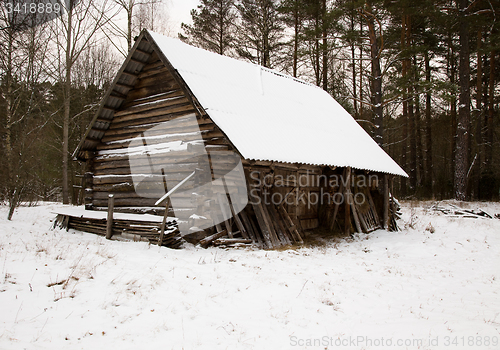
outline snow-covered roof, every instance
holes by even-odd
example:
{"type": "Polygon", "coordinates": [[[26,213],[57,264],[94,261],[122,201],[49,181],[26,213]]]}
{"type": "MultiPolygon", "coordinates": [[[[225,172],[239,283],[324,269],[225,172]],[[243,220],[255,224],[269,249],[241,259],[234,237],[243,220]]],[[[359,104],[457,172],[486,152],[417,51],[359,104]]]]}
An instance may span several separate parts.
{"type": "Polygon", "coordinates": [[[148,32],[164,55],[178,72],[206,112],[227,136],[244,158],[251,160],[262,160],[356,168],[393,174],[407,176],[404,170],[383,150],[376,143],[341,105],[322,89],[287,75],[253,64],[237,60],[188,45],[176,39],[148,32]]]}

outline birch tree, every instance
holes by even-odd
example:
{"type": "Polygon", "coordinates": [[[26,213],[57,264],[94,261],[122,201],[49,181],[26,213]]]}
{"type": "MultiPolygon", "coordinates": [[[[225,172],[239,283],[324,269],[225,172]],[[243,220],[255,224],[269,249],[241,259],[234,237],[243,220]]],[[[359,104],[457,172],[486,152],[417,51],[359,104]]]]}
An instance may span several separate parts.
{"type": "Polygon", "coordinates": [[[116,13],[110,1],[106,0],[101,1],[83,0],[69,0],[69,5],[64,14],[59,20],[55,21],[52,29],[55,40],[55,49],[57,61],[56,65],[57,73],[57,80],[62,81],[63,95],[62,149],[62,195],[64,204],[69,204],[69,150],[68,146],[69,142],[69,132],[72,112],[71,107],[71,91],[73,75],[73,66],[83,52],[90,46],[94,45],[98,39],[97,35],[116,13]]]}
{"type": "Polygon", "coordinates": [[[36,139],[36,132],[45,124],[45,120],[41,114],[45,101],[44,84],[47,78],[47,44],[48,36],[45,25],[36,26],[33,18],[18,19],[15,12],[7,13],[6,8],[0,5],[0,25],[2,29],[0,33],[0,40],[2,48],[0,52],[0,72],[1,78],[0,93],[2,102],[1,109],[3,132],[3,160],[5,172],[4,177],[4,186],[5,196],[9,204],[8,219],[10,221],[15,209],[26,196],[33,185],[33,175],[34,169],[29,169],[35,164],[33,159],[30,159],[30,152],[36,139]]]}

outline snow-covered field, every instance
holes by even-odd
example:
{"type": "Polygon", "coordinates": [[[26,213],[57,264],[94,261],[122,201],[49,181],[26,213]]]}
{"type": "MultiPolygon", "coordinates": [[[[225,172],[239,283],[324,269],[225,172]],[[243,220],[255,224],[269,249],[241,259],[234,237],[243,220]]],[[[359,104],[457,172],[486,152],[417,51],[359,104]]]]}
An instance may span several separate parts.
{"type": "MultiPolygon", "coordinates": [[[[428,210],[431,202],[403,203],[403,219],[399,222],[402,232],[379,231],[353,239],[332,241],[318,246],[276,251],[241,249],[203,249],[189,246],[182,250],[172,250],[142,243],[110,241],[92,234],[52,229],[53,209],[61,205],[51,203],[18,209],[11,222],[6,221],[7,209],[0,207],[0,349],[389,349],[500,349],[500,220],[453,218],[428,210]]],[[[471,203],[472,209],[480,206],[491,213],[500,213],[500,203],[471,203]]]]}

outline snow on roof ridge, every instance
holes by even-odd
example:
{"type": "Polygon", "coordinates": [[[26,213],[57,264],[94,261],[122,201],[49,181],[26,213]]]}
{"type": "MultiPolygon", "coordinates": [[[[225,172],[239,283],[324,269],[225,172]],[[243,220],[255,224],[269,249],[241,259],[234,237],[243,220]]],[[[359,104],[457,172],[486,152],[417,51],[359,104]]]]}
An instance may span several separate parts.
{"type": "Polygon", "coordinates": [[[258,65],[254,63],[251,63],[270,73],[274,74],[283,78],[289,79],[302,84],[317,88],[323,91],[323,89],[322,89],[317,86],[313,84],[296,77],[294,77],[286,73],[280,72],[276,70],[262,66],[258,65]]]}
{"type": "Polygon", "coordinates": [[[150,31],[152,39],[159,49],[182,78],[200,104],[209,114],[213,122],[220,128],[243,157],[247,159],[263,159],[280,162],[340,166],[349,166],[353,168],[405,176],[405,171],[387,154],[337,101],[327,92],[317,86],[283,73],[256,64],[238,60],[186,44],[179,39],[169,38],[150,31]]]}

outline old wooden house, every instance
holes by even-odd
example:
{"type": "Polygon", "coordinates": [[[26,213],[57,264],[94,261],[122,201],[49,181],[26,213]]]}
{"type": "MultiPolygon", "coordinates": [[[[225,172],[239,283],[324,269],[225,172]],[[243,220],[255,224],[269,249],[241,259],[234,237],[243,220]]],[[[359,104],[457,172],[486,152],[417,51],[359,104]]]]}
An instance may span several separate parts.
{"type": "MultiPolygon", "coordinates": [[[[114,211],[162,216],[168,207],[168,215],[176,218],[181,235],[194,242],[227,244],[237,242],[251,242],[265,248],[301,242],[306,231],[322,227],[330,231],[369,232],[378,228],[390,228],[393,210],[390,192],[391,176],[408,176],[329,94],[317,87],[279,72],[196,48],[177,40],[144,30],[138,38],[102,101],[96,114],[74,154],[76,160],[86,162],[86,210],[94,212],[108,210],[109,199],[112,194],[114,211]]],[[[98,233],[91,221],[77,223],[75,215],[62,215],[72,227],[98,233]]],[[[151,239],[161,234],[158,230],[143,235],[151,239]]],[[[114,228],[113,235],[128,228],[114,228]]],[[[134,220],[135,227],[140,227],[140,220],[134,220]]]]}

